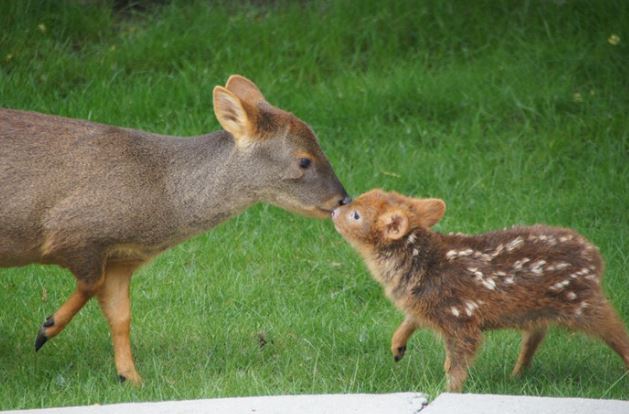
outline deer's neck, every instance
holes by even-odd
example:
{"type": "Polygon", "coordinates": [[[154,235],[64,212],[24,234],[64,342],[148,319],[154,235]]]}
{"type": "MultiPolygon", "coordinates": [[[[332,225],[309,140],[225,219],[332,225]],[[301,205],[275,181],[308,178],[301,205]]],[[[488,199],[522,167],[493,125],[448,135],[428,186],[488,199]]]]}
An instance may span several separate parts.
{"type": "Polygon", "coordinates": [[[244,157],[236,148],[233,139],[222,130],[211,134],[177,141],[168,169],[167,191],[178,225],[178,238],[184,239],[208,229],[243,211],[258,200],[258,189],[255,184],[256,180],[245,175],[243,167],[244,157]]]}

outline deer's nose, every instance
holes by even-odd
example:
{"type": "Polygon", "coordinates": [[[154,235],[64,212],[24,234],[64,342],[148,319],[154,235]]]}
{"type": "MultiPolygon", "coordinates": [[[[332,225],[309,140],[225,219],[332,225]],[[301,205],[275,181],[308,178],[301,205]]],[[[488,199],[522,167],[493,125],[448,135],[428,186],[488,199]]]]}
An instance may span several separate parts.
{"type": "Polygon", "coordinates": [[[349,204],[353,201],[352,200],[350,196],[346,195],[343,199],[339,200],[339,205],[341,206],[349,204]]]}

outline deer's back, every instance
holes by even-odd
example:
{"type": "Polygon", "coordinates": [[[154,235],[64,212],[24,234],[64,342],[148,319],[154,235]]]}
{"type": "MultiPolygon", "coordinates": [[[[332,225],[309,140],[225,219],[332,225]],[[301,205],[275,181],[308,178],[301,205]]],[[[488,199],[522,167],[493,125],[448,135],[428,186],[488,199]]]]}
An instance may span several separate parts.
{"type": "Polygon", "coordinates": [[[44,251],[63,238],[64,243],[80,244],[97,232],[99,238],[124,240],[126,233],[140,232],[150,238],[145,229],[157,225],[156,221],[164,220],[168,206],[164,206],[164,173],[168,158],[163,137],[151,134],[89,122],[28,112],[0,109],[0,230],[0,265],[14,265],[43,260],[44,251]]]}

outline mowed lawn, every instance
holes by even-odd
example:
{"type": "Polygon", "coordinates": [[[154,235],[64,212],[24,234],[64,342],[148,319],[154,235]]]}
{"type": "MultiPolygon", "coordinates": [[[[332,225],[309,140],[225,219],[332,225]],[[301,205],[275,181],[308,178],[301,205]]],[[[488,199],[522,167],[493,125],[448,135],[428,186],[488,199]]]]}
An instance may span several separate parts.
{"type": "MultiPolygon", "coordinates": [[[[480,232],[517,224],[545,223],[576,228],[599,246],[608,264],[603,287],[624,321],[629,319],[629,1],[401,1],[223,2],[157,2],[143,8],[108,5],[108,1],[0,1],[0,106],[50,113],[174,135],[191,136],[219,129],[212,110],[211,89],[235,72],[253,79],[271,102],[296,114],[314,128],[340,179],[354,196],[376,186],[413,195],[442,197],[449,207],[438,231],[480,232]]],[[[88,304],[62,334],[34,353],[34,340],[39,326],[74,290],[71,274],[56,267],[33,266],[0,270],[0,409],[156,400],[304,393],[422,391],[434,397],[444,389],[443,350],[439,339],[426,330],[411,339],[406,357],[396,365],[389,352],[390,336],[403,317],[385,298],[357,255],[334,230],[330,222],[301,218],[270,206],[258,205],[211,231],[167,251],[137,273],[133,280],[133,352],[145,384],[141,389],[117,383],[108,328],[95,302],[88,304]]],[[[488,333],[466,386],[467,392],[629,399],[629,378],[619,357],[600,341],[561,330],[553,330],[534,359],[532,368],[519,380],[509,376],[518,352],[519,334],[511,331],[488,333]]]]}

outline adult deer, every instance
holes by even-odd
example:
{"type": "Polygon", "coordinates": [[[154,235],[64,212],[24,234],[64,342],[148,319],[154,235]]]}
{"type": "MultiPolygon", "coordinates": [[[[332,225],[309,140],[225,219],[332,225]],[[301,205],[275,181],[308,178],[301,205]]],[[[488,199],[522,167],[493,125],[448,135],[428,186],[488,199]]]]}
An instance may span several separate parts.
{"type": "Polygon", "coordinates": [[[232,75],[224,88],[218,85],[213,92],[215,115],[224,130],[186,139],[30,112],[0,108],[0,266],[20,266],[32,263],[55,264],[70,270],[77,281],[76,289],[62,306],[42,324],[34,346],[38,351],[47,340],[59,334],[91,297],[96,296],[111,329],[116,368],[120,379],[138,384],[142,381],[133,362],[129,335],[131,318],[129,288],[131,276],[141,265],[165,250],[234,216],[256,202],[267,202],[294,212],[314,217],[327,217],[335,207],[349,202],[348,196],[322,151],[312,130],[294,115],[270,105],[256,86],[243,76],[232,75]]]}

